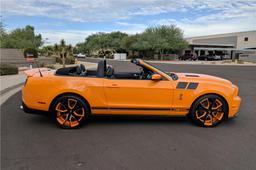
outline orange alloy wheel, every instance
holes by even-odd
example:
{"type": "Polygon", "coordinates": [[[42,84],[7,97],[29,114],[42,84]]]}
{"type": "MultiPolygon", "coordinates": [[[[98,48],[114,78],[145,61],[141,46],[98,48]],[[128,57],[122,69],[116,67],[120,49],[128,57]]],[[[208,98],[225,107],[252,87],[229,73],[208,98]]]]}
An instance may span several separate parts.
{"type": "Polygon", "coordinates": [[[59,126],[63,128],[74,128],[80,126],[81,124],[85,119],[87,114],[86,111],[86,106],[82,100],[74,96],[64,96],[57,100],[54,108],[55,110],[56,121],[59,126]]]}
{"type": "Polygon", "coordinates": [[[227,106],[223,99],[216,95],[207,95],[202,97],[197,100],[193,109],[192,110],[193,113],[192,118],[196,123],[202,126],[209,127],[215,126],[221,122],[225,116],[225,115],[227,112],[227,106]]]}

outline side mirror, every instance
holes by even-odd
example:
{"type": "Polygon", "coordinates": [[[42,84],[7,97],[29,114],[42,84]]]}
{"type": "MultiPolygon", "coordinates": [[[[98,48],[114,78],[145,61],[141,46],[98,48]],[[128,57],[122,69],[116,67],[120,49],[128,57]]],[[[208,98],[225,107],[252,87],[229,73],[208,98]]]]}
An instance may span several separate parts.
{"type": "Polygon", "coordinates": [[[151,77],[151,80],[160,80],[161,79],[161,75],[157,74],[153,74],[151,77]]]}

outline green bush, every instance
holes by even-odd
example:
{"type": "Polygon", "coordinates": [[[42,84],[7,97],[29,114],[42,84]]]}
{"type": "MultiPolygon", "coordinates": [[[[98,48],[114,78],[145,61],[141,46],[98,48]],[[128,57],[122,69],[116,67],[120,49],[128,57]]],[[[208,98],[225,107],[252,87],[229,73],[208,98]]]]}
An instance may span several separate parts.
{"type": "Polygon", "coordinates": [[[244,61],[242,60],[238,60],[237,63],[240,64],[244,64],[244,61]]]}
{"type": "Polygon", "coordinates": [[[38,62],[38,67],[45,67],[47,65],[43,62],[38,62]]]}
{"type": "Polygon", "coordinates": [[[51,69],[55,69],[55,66],[51,64],[50,65],[46,65],[46,67],[51,69]]]}
{"type": "Polygon", "coordinates": [[[38,53],[36,49],[32,48],[28,48],[24,50],[24,56],[26,59],[27,55],[28,54],[32,54],[33,56],[33,58],[38,58],[38,53]]]}
{"type": "Polygon", "coordinates": [[[18,67],[8,64],[1,64],[0,67],[0,73],[1,77],[3,75],[11,75],[18,74],[18,67]]]}
{"type": "MultiPolygon", "coordinates": [[[[75,64],[75,58],[71,56],[70,56],[66,58],[65,59],[65,64],[75,64]]],[[[62,58],[56,57],[56,62],[60,64],[62,64],[62,58]]]]}
{"type": "Polygon", "coordinates": [[[104,58],[104,57],[108,58],[113,59],[114,57],[115,50],[109,49],[100,49],[100,51],[99,49],[97,53],[99,54],[97,54],[99,58],[104,58]]]}
{"type": "Polygon", "coordinates": [[[53,69],[55,69],[55,66],[52,64],[47,64],[43,62],[39,62],[38,65],[38,67],[43,67],[53,69]]]}
{"type": "Polygon", "coordinates": [[[66,64],[75,64],[75,58],[70,56],[71,57],[67,57],[66,60],[66,64]]]}

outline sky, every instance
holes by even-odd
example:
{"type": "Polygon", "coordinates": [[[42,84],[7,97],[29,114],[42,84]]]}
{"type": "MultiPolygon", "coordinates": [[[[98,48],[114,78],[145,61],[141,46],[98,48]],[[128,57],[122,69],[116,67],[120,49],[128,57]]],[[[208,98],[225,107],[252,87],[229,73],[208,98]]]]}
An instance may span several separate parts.
{"type": "Polygon", "coordinates": [[[213,34],[256,30],[256,0],[165,0],[1,0],[1,19],[4,24],[7,31],[10,31],[16,28],[28,25],[34,26],[36,32],[41,34],[46,45],[58,42],[63,38],[69,43],[73,45],[79,42],[83,42],[87,36],[93,33],[100,32],[122,31],[131,34],[139,33],[151,26],[166,25],[174,24],[182,29],[184,33],[184,37],[189,37],[213,34]]]}

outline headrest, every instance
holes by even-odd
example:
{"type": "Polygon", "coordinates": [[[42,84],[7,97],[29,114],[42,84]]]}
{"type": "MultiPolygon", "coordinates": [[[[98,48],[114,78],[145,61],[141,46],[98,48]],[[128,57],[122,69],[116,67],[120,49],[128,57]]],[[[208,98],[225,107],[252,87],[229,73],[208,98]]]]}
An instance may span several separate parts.
{"type": "Polygon", "coordinates": [[[107,77],[111,77],[114,73],[114,68],[113,68],[110,66],[107,67],[106,75],[107,77]]]}
{"type": "Polygon", "coordinates": [[[86,70],[85,66],[82,64],[80,64],[80,68],[82,72],[85,72],[86,70]]]}
{"type": "Polygon", "coordinates": [[[105,77],[106,69],[106,60],[102,60],[98,62],[97,73],[97,77],[105,77]]]}

